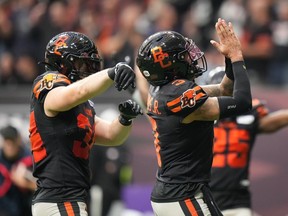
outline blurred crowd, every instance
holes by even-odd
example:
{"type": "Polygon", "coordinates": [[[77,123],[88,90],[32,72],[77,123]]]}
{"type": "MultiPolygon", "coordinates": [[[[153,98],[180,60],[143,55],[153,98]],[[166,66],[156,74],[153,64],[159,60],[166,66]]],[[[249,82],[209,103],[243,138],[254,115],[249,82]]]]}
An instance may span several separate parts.
{"type": "Polygon", "coordinates": [[[49,39],[62,31],[80,31],[93,38],[104,60],[104,67],[108,67],[120,61],[125,61],[134,66],[134,56],[143,39],[154,32],[164,30],[175,30],[194,40],[200,49],[204,51],[209,63],[208,70],[223,63],[223,59],[209,43],[210,39],[215,38],[214,24],[219,16],[232,22],[237,33],[241,40],[247,66],[253,79],[258,83],[278,87],[288,87],[288,63],[286,59],[288,54],[288,0],[282,0],[155,0],[47,0],[0,0],[0,85],[25,84],[30,84],[37,75],[44,72],[44,66],[38,63],[44,60],[45,47],[49,39]]]}

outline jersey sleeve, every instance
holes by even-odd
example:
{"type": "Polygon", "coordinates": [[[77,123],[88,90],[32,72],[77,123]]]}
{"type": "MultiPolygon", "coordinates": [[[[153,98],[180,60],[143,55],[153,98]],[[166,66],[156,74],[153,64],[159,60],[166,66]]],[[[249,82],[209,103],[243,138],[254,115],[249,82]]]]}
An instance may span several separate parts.
{"type": "Polygon", "coordinates": [[[269,110],[266,106],[264,102],[258,99],[253,99],[252,102],[252,106],[254,110],[255,111],[257,116],[260,118],[264,117],[264,116],[268,115],[269,111],[269,110]]]}
{"type": "Polygon", "coordinates": [[[171,90],[170,90],[172,93],[168,99],[166,105],[167,109],[172,113],[181,115],[182,116],[186,116],[194,111],[198,108],[207,100],[208,96],[204,90],[193,82],[186,80],[177,80],[171,83],[171,90]]]}
{"type": "Polygon", "coordinates": [[[34,96],[39,102],[43,103],[46,96],[49,91],[57,87],[62,86],[66,86],[70,84],[72,82],[64,75],[59,73],[55,73],[51,72],[52,73],[47,73],[43,76],[40,77],[35,80],[33,87],[33,92],[34,96]]]}

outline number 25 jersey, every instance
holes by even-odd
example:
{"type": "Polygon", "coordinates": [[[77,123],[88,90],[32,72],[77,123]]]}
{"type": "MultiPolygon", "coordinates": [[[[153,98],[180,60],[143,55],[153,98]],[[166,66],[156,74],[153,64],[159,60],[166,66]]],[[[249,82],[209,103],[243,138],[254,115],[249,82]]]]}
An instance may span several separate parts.
{"type": "Polygon", "coordinates": [[[215,122],[214,129],[214,155],[213,159],[211,183],[210,184],[215,199],[220,209],[222,210],[239,207],[250,207],[251,200],[249,189],[249,170],[251,154],[258,130],[259,119],[268,114],[268,110],[261,101],[257,99],[253,99],[253,107],[251,111],[245,114],[232,118],[223,119],[215,122]]]}

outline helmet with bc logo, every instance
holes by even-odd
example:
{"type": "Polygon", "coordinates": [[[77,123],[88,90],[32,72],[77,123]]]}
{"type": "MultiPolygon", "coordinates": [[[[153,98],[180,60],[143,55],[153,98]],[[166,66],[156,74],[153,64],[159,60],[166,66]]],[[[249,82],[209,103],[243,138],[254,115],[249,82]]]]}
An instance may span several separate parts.
{"type": "Polygon", "coordinates": [[[97,72],[101,70],[101,63],[102,59],[100,57],[93,41],[83,34],[78,32],[74,32],[70,31],[61,33],[53,37],[49,42],[46,47],[45,57],[45,61],[46,69],[51,70],[56,70],[65,75],[73,82],[83,78],[89,75],[97,72]],[[79,69],[85,65],[84,70],[79,69]]]}
{"type": "Polygon", "coordinates": [[[173,80],[181,78],[189,79],[191,80],[203,74],[207,69],[207,65],[205,57],[203,52],[198,48],[193,40],[186,38],[179,33],[172,31],[163,31],[154,34],[147,38],[140,47],[136,61],[136,63],[144,77],[146,78],[149,83],[155,86],[163,85],[173,80]]]}

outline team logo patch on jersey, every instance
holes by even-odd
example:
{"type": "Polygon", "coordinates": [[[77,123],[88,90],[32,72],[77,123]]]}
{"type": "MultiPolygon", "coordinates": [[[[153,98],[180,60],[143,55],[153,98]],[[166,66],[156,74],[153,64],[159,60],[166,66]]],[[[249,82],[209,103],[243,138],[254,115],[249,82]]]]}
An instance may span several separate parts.
{"type": "Polygon", "coordinates": [[[165,68],[169,67],[172,63],[173,62],[169,61],[166,59],[164,59],[169,57],[168,53],[164,53],[162,49],[162,48],[157,46],[152,49],[151,48],[152,55],[153,53],[154,62],[157,63],[159,62],[161,67],[164,68],[165,68]]]}
{"type": "Polygon", "coordinates": [[[56,74],[48,74],[46,75],[45,75],[41,81],[41,84],[39,90],[40,91],[44,89],[45,89],[49,90],[53,88],[53,86],[54,82],[58,79],[58,75],[56,74]]]}
{"type": "Polygon", "coordinates": [[[195,106],[196,102],[195,96],[196,98],[196,93],[194,89],[189,89],[183,93],[181,99],[181,107],[183,108],[188,107],[192,108],[191,107],[195,106]]]}

